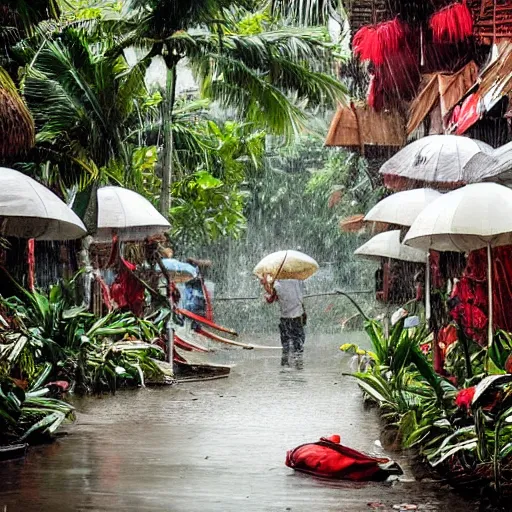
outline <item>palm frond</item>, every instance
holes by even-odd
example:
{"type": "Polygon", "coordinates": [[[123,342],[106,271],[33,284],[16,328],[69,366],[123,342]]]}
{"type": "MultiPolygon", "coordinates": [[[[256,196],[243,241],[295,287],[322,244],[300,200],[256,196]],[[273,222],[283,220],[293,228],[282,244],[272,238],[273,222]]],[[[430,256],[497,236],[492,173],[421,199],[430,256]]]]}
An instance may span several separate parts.
{"type": "Polygon", "coordinates": [[[340,0],[271,0],[271,8],[274,15],[280,16],[292,22],[306,26],[319,25],[325,25],[330,17],[338,17],[342,7],[340,0]]]}
{"type": "Polygon", "coordinates": [[[0,67],[0,132],[2,135],[0,142],[0,157],[11,157],[28,150],[34,145],[35,139],[35,132],[34,121],[22,98],[20,96],[13,81],[4,69],[0,67]]]}

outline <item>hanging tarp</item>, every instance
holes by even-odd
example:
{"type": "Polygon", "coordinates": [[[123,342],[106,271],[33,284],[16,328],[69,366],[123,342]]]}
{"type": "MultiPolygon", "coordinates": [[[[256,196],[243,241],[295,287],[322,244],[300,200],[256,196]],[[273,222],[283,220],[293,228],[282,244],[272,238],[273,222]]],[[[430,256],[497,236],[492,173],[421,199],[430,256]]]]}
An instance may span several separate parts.
{"type": "Polygon", "coordinates": [[[462,135],[477,122],[480,120],[483,115],[497,105],[500,100],[505,96],[510,96],[512,93],[512,42],[508,41],[504,41],[498,45],[498,57],[493,61],[481,72],[480,76],[475,82],[474,86],[470,89],[471,93],[464,101],[460,107],[456,107],[453,112],[450,124],[454,125],[454,130],[457,135],[462,135]]]}
{"type": "Polygon", "coordinates": [[[400,114],[392,111],[377,112],[366,105],[352,104],[348,106],[340,105],[331,123],[325,144],[330,147],[363,148],[367,146],[395,147],[400,148],[404,146],[406,142],[404,123],[400,114]]]}
{"type": "Polygon", "coordinates": [[[467,92],[474,84],[478,75],[478,69],[475,63],[472,61],[458,72],[453,74],[437,73],[423,76],[423,88],[411,105],[410,110],[410,115],[407,127],[407,134],[409,135],[417,129],[421,123],[433,109],[436,104],[439,104],[443,120],[464,96],[467,92]]]}

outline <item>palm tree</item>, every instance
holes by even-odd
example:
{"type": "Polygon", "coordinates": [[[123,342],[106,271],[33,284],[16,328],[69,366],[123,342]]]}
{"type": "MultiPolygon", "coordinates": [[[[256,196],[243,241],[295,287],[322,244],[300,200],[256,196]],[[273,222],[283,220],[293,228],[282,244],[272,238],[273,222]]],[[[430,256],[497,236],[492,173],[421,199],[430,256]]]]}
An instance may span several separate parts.
{"type": "Polygon", "coordinates": [[[172,128],[176,91],[177,65],[184,58],[194,71],[204,96],[220,102],[221,106],[234,108],[242,119],[250,119],[271,133],[294,136],[305,116],[298,102],[314,105],[334,103],[342,97],[345,91],[342,85],[330,75],[322,72],[327,69],[332,57],[332,48],[325,30],[320,27],[307,29],[279,26],[272,17],[266,2],[253,0],[128,0],[116,27],[119,47],[118,52],[129,46],[144,48],[147,52],[142,61],[148,64],[154,56],[163,56],[167,69],[164,116],[164,145],[162,191],[160,197],[160,208],[163,215],[168,215],[170,206],[170,188],[174,165],[172,128]],[[255,32],[241,30],[242,22],[261,13],[269,17],[269,21],[265,23],[255,32]]]}
{"type": "Polygon", "coordinates": [[[147,97],[143,71],[137,67],[130,69],[123,57],[108,59],[104,57],[105,48],[90,45],[80,32],[73,29],[66,29],[54,40],[43,38],[34,45],[26,44],[18,48],[18,59],[27,63],[21,85],[24,96],[34,116],[37,128],[36,149],[31,156],[36,164],[49,162],[59,165],[58,179],[63,187],[71,187],[81,182],[82,188],[94,178],[100,179],[100,169],[108,166],[113,160],[120,159],[125,166],[129,166],[130,154],[128,143],[130,126],[138,122],[136,108],[137,101],[141,102],[147,97]]]}
{"type": "Polygon", "coordinates": [[[26,152],[33,146],[35,133],[34,122],[28,109],[18,92],[16,84],[18,66],[12,59],[12,48],[24,37],[31,33],[37,23],[49,17],[58,17],[59,11],[56,0],[5,0],[0,7],[0,45],[4,51],[0,53],[0,132],[2,136],[0,143],[0,158],[6,162],[17,155],[26,152]]]}

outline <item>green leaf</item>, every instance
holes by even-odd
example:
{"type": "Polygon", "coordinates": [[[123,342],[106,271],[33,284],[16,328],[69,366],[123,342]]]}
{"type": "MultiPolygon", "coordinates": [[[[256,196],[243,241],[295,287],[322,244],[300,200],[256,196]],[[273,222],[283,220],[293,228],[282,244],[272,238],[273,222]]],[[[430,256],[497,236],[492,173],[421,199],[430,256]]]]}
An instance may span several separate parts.
{"type": "Polygon", "coordinates": [[[24,441],[32,435],[37,432],[46,433],[44,432],[53,433],[60,425],[65,419],[66,415],[62,412],[56,411],[46,416],[42,419],[29,428],[20,439],[20,441],[24,441]]]}

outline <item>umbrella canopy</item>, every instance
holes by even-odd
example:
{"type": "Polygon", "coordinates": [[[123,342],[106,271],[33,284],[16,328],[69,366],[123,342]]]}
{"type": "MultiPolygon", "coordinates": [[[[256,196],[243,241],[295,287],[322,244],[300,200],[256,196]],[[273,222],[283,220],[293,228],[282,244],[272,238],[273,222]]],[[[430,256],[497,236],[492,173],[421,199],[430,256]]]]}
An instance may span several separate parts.
{"type": "Polygon", "coordinates": [[[177,283],[181,283],[189,281],[197,277],[198,273],[197,269],[192,265],[180,261],[175,259],[168,258],[164,258],[162,261],[163,265],[169,274],[170,274],[171,280],[177,283]]]}
{"type": "Polygon", "coordinates": [[[467,182],[467,177],[464,173],[464,167],[470,159],[480,152],[491,153],[492,147],[482,142],[465,137],[452,135],[433,135],[418,140],[410,144],[397,153],[381,167],[380,173],[384,175],[385,185],[392,189],[399,190],[409,189],[420,184],[428,183],[439,189],[452,189],[467,182]]]}
{"type": "Polygon", "coordinates": [[[449,193],[431,203],[417,218],[411,227],[405,238],[404,243],[424,250],[433,249],[441,251],[453,251],[466,252],[487,247],[488,263],[488,297],[489,303],[488,344],[489,348],[493,341],[493,303],[492,280],[492,257],[491,246],[508,245],[512,243],[512,190],[495,183],[479,183],[467,186],[449,193]]]}
{"type": "Polygon", "coordinates": [[[467,252],[485,247],[489,244],[493,246],[506,245],[512,243],[512,191],[506,187],[493,183],[479,183],[466,186],[442,196],[426,207],[415,220],[405,238],[404,243],[413,247],[425,250],[452,251],[467,252]]]}
{"type": "Polygon", "coordinates": [[[149,201],[136,192],[121,187],[111,186],[98,188],[98,216],[97,231],[94,237],[97,241],[110,241],[115,232],[121,241],[143,241],[146,237],[156,235],[167,231],[170,227],[169,223],[156,209],[149,201]]]}
{"type": "Polygon", "coordinates": [[[359,257],[372,260],[379,260],[382,258],[389,258],[407,262],[426,263],[427,259],[427,252],[404,245],[400,242],[400,230],[393,230],[376,235],[356,250],[354,254],[359,257]]]}
{"type": "Polygon", "coordinates": [[[364,221],[379,222],[403,226],[411,226],[418,215],[426,206],[442,195],[438,192],[428,188],[421,188],[396,193],[383,199],[372,208],[365,217],[364,221]]]}
{"type": "Polygon", "coordinates": [[[472,182],[476,183],[484,181],[488,181],[500,183],[508,186],[512,185],[512,143],[508,143],[494,150],[490,153],[483,153],[477,154],[468,161],[464,168],[464,174],[467,178],[466,182],[472,182]]]}
{"type": "Polygon", "coordinates": [[[300,280],[304,280],[316,273],[319,268],[318,263],[312,258],[302,252],[290,250],[280,251],[271,254],[262,259],[254,269],[253,273],[260,278],[269,276],[274,280],[296,279],[300,280]]]}
{"type": "Polygon", "coordinates": [[[4,236],[10,236],[22,238],[35,238],[39,240],[69,240],[83,237],[88,232],[80,219],[64,202],[48,189],[31,178],[17,171],[6,168],[0,168],[0,234],[4,236]]]}

